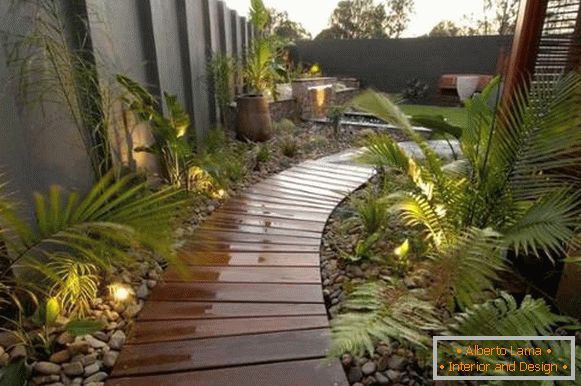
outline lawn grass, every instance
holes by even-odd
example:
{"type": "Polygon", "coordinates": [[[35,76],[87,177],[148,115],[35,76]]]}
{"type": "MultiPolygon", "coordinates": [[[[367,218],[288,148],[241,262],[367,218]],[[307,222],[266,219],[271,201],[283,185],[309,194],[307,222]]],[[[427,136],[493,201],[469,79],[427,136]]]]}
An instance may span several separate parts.
{"type": "Polygon", "coordinates": [[[401,104],[400,107],[407,115],[441,115],[448,119],[449,123],[457,126],[464,127],[467,125],[467,110],[463,107],[444,107],[427,105],[423,105],[401,104]]]}

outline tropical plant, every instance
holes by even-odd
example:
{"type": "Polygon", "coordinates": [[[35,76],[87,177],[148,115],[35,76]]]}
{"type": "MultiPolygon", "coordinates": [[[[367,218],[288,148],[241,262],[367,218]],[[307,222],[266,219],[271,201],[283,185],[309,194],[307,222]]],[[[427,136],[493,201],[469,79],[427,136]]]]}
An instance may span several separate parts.
{"type": "Polygon", "coordinates": [[[215,53],[210,60],[208,67],[209,77],[212,86],[215,93],[218,105],[220,107],[221,121],[223,127],[227,127],[227,111],[230,104],[234,99],[235,77],[237,62],[236,58],[218,53],[215,53]]]}
{"type": "Polygon", "coordinates": [[[348,352],[360,356],[366,352],[374,353],[374,342],[381,341],[387,342],[396,341],[408,344],[410,343],[425,348],[429,347],[431,342],[430,332],[442,330],[435,312],[435,307],[429,302],[420,299],[422,295],[419,290],[409,290],[399,282],[390,281],[364,284],[356,288],[350,296],[345,305],[349,312],[338,316],[332,324],[333,343],[330,356],[348,352]]]}
{"type": "Polygon", "coordinates": [[[577,242],[572,238],[579,214],[578,195],[572,187],[578,181],[567,171],[578,163],[581,149],[581,118],[568,113],[580,102],[581,75],[572,73],[555,82],[538,82],[529,87],[521,87],[512,99],[501,106],[489,106],[488,101],[499,85],[498,78],[481,94],[468,101],[469,121],[459,140],[465,158],[445,166],[422,137],[415,133],[407,117],[384,95],[368,92],[355,100],[357,106],[401,127],[417,142],[425,158],[421,164],[411,158],[388,136],[377,136],[370,139],[364,160],[382,167],[394,167],[407,174],[416,186],[415,190],[396,197],[401,214],[411,223],[421,224],[435,249],[452,244],[458,235],[473,227],[482,229],[489,228],[500,233],[505,246],[511,248],[517,253],[523,252],[541,256],[543,251],[551,258],[564,252],[564,246],[569,242],[577,242]]]}
{"type": "MultiPolygon", "coordinates": [[[[579,207],[578,196],[573,189],[576,179],[569,174],[569,169],[579,162],[581,147],[581,118],[568,114],[581,100],[581,75],[570,74],[555,82],[538,82],[518,90],[513,98],[498,106],[489,106],[488,101],[498,84],[498,79],[481,94],[468,101],[469,123],[459,136],[460,146],[465,158],[445,165],[421,136],[415,133],[407,117],[383,95],[368,91],[354,101],[356,106],[400,127],[417,143],[422,153],[422,159],[414,160],[388,136],[376,136],[370,139],[363,160],[382,168],[393,168],[408,176],[413,185],[412,189],[387,196],[392,209],[406,224],[421,229],[429,246],[427,271],[431,272],[431,286],[413,299],[427,300],[430,307],[445,306],[453,318],[444,313],[427,320],[436,326],[450,324],[445,333],[452,335],[553,335],[556,328],[573,321],[552,313],[544,301],[526,297],[520,307],[510,295],[495,296],[494,284],[500,271],[508,269],[507,251],[552,257],[564,252],[566,244],[577,244],[572,234],[578,226],[579,207]],[[455,315],[458,308],[464,312],[455,315]]],[[[401,338],[422,349],[422,324],[406,335],[390,329],[410,320],[407,315],[394,316],[391,310],[395,301],[385,298],[381,291],[393,291],[393,283],[376,283],[373,292],[365,290],[357,295],[359,309],[365,311],[342,315],[333,329],[336,352],[351,350],[358,354],[362,350],[373,351],[373,342],[401,338]]]]}
{"type": "Polygon", "coordinates": [[[406,86],[402,92],[402,97],[407,101],[412,103],[416,103],[420,101],[426,97],[429,88],[427,83],[420,81],[417,77],[406,82],[406,86]]]}
{"type": "MultiPolygon", "coordinates": [[[[127,175],[115,181],[114,173],[110,172],[95,184],[87,195],[81,196],[77,193],[66,193],[58,187],[52,187],[47,196],[34,194],[35,222],[30,224],[19,217],[12,207],[0,214],[0,228],[4,232],[0,235],[6,244],[7,254],[1,258],[8,263],[0,274],[2,281],[10,279],[15,281],[17,285],[25,288],[29,287],[41,294],[54,286],[55,282],[72,274],[63,270],[64,265],[75,268],[78,273],[91,274],[93,265],[108,272],[115,264],[132,264],[134,258],[131,251],[137,248],[147,248],[171,260],[173,256],[172,247],[171,222],[182,202],[177,196],[177,190],[166,188],[152,192],[146,183],[133,175],[127,175]],[[90,264],[80,270],[71,263],[90,264]],[[32,278],[41,273],[41,280],[32,278]]],[[[65,294],[56,287],[58,293],[65,294]]]]}
{"type": "Polygon", "coordinates": [[[96,265],[72,260],[68,257],[64,257],[48,264],[50,268],[49,272],[54,272],[54,284],[50,290],[51,296],[59,303],[60,307],[65,314],[74,317],[86,317],[90,311],[92,302],[97,297],[99,282],[98,269],[96,265]]]}
{"type": "Polygon", "coordinates": [[[275,56],[270,41],[266,39],[256,39],[253,43],[249,51],[243,73],[245,83],[252,94],[261,95],[267,91],[274,93],[277,74],[274,65],[275,56]]]}
{"type": "Polygon", "coordinates": [[[297,127],[294,122],[286,118],[285,118],[280,121],[274,124],[274,128],[276,132],[282,135],[287,135],[292,136],[296,134],[297,128],[297,127]]]}
{"type": "Polygon", "coordinates": [[[163,93],[168,112],[167,117],[162,114],[158,102],[144,87],[126,76],[118,75],[117,80],[127,90],[127,95],[124,100],[129,108],[143,121],[148,122],[154,137],[154,144],[147,146],[139,147],[133,150],[140,152],[147,152],[157,156],[163,169],[163,177],[171,185],[181,187],[185,179],[188,168],[188,163],[193,155],[193,146],[188,140],[187,132],[190,125],[189,117],[177,100],[176,96],[163,93]]]}

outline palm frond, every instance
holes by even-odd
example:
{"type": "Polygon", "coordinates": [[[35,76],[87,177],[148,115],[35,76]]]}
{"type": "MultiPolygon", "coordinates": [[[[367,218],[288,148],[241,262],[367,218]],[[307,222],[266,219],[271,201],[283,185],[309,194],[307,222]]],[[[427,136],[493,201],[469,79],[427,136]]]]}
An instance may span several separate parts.
{"type": "Polygon", "coordinates": [[[539,257],[541,251],[547,252],[549,256],[554,255],[560,255],[566,253],[565,248],[567,243],[579,243],[574,237],[574,230],[578,226],[580,211],[578,203],[580,195],[570,189],[563,189],[547,195],[535,201],[526,204],[527,208],[521,214],[516,217],[515,221],[506,228],[503,233],[506,240],[516,253],[523,252],[527,254],[532,253],[539,257]]]}
{"type": "Polygon", "coordinates": [[[431,288],[432,297],[440,304],[448,304],[451,310],[456,308],[450,304],[456,303],[463,309],[476,303],[486,296],[486,292],[491,290],[499,272],[507,268],[502,245],[499,234],[489,229],[482,229],[472,228],[460,233],[458,238],[438,251],[429,255],[432,261],[433,281],[431,288]]]}
{"type": "Polygon", "coordinates": [[[134,261],[130,251],[136,247],[148,248],[169,259],[173,258],[171,247],[172,240],[171,229],[171,222],[183,201],[176,195],[180,193],[172,188],[151,192],[146,183],[137,181],[135,176],[129,175],[115,181],[111,172],[95,184],[89,193],[81,199],[76,193],[67,194],[58,188],[51,188],[48,197],[36,195],[35,201],[36,225],[29,225],[20,221],[13,221],[12,217],[2,216],[1,221],[6,224],[7,232],[6,242],[10,251],[11,260],[10,265],[35,265],[39,263],[48,262],[59,252],[69,255],[76,261],[93,264],[109,270],[113,264],[134,261]]]}

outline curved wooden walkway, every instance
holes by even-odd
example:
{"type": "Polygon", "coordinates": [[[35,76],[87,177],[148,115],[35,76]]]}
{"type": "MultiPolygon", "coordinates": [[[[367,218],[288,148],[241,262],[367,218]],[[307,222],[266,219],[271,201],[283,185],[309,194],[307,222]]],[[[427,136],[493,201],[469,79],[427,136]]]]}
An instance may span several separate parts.
{"type": "Polygon", "coordinates": [[[370,168],[333,163],[323,160],[305,162],[255,185],[225,203],[199,228],[183,248],[181,255],[189,272],[187,280],[172,268],[167,271],[163,282],[154,289],[141,312],[106,386],[174,386],[178,385],[303,386],[348,385],[339,361],[323,361],[330,343],[328,319],[322,293],[319,252],[322,233],[330,213],[348,194],[366,182],[374,174],[370,168]]]}

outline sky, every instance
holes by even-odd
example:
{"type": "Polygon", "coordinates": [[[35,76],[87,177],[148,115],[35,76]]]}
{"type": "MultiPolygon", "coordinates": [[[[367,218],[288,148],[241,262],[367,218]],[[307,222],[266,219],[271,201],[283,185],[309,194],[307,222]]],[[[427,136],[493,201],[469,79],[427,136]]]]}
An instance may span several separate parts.
{"type": "MultiPolygon", "coordinates": [[[[411,17],[410,23],[403,37],[412,37],[424,35],[430,31],[432,27],[442,20],[460,21],[463,15],[470,14],[478,15],[482,13],[483,0],[415,0],[415,12],[411,17]]],[[[339,0],[263,0],[266,6],[275,8],[282,11],[287,11],[291,20],[301,22],[306,29],[314,36],[327,27],[331,13],[335,8],[339,0]]],[[[247,16],[251,0],[225,0],[229,7],[237,11],[241,16],[247,16]]]]}

